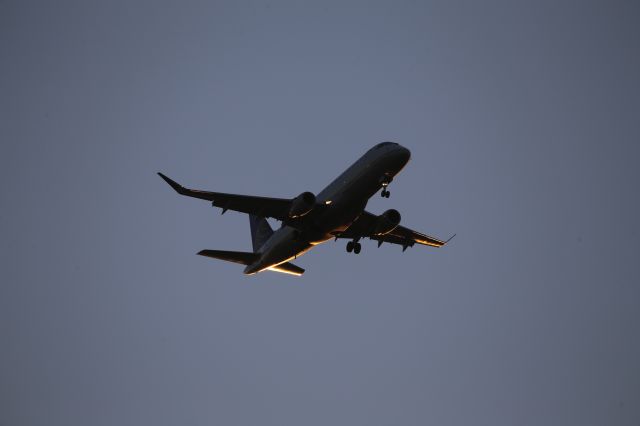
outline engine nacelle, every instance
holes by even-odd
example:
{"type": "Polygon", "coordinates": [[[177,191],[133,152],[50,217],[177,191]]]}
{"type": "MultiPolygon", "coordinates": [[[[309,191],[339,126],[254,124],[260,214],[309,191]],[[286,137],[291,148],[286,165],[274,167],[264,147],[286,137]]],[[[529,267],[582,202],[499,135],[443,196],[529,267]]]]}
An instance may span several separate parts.
{"type": "Polygon", "coordinates": [[[393,209],[389,209],[379,216],[378,217],[374,233],[376,235],[384,235],[389,233],[393,231],[399,224],[401,219],[401,215],[397,210],[393,209]]]}
{"type": "Polygon", "coordinates": [[[298,196],[291,201],[291,206],[288,214],[290,218],[298,218],[303,216],[309,213],[315,206],[316,202],[316,198],[314,194],[310,192],[303,192],[298,196]]]}

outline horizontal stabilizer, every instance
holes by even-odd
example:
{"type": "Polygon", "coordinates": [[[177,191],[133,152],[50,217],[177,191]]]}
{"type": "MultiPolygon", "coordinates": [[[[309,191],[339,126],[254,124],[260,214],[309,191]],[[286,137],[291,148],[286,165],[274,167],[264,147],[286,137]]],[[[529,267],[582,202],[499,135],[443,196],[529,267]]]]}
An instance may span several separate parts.
{"type": "MultiPolygon", "coordinates": [[[[199,255],[212,258],[236,263],[248,266],[258,260],[260,254],[257,253],[219,250],[202,250],[197,254],[199,255]]],[[[279,265],[268,268],[268,270],[299,276],[303,274],[305,270],[291,263],[284,263],[279,265]]]]}
{"type": "Polygon", "coordinates": [[[298,276],[301,276],[305,271],[304,269],[297,266],[291,263],[288,262],[269,268],[269,270],[298,276]]]}
{"type": "Polygon", "coordinates": [[[255,262],[258,258],[259,254],[248,252],[227,251],[221,250],[202,250],[197,254],[199,255],[217,259],[223,260],[240,264],[245,265],[249,265],[255,262]]]}

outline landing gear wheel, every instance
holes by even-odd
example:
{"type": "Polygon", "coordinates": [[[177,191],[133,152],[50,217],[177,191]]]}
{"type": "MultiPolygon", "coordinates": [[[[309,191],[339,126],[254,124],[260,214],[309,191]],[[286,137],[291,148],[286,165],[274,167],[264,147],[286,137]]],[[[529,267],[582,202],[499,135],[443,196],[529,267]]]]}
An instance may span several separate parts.
{"type": "Polygon", "coordinates": [[[361,244],[359,243],[355,243],[353,248],[353,252],[356,254],[359,254],[361,251],[361,244]]]}
{"type": "Polygon", "coordinates": [[[389,198],[390,194],[389,190],[383,189],[381,193],[381,196],[384,198],[389,198]]]}
{"type": "Polygon", "coordinates": [[[346,246],[346,251],[350,253],[354,250],[354,243],[351,241],[349,241],[346,246]]]}

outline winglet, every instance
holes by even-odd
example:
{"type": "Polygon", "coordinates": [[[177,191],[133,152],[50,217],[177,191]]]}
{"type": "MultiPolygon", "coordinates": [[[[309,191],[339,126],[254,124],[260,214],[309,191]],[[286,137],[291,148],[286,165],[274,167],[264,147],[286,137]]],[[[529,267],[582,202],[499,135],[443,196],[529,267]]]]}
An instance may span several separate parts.
{"type": "Polygon", "coordinates": [[[184,191],[184,187],[183,187],[179,184],[160,172],[156,173],[166,182],[177,192],[182,194],[184,191]]]}
{"type": "Polygon", "coordinates": [[[446,240],[444,244],[446,244],[452,240],[457,234],[453,234],[448,240],[446,240]]]}

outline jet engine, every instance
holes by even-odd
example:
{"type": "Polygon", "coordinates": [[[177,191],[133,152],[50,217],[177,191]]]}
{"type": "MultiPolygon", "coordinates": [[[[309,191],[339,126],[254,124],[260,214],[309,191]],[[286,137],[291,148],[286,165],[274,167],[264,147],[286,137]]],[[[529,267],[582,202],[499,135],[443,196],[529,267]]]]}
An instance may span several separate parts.
{"type": "Polygon", "coordinates": [[[384,235],[389,233],[393,231],[399,224],[401,219],[401,215],[397,210],[393,209],[389,209],[383,213],[378,217],[374,233],[374,235],[384,235]]]}
{"type": "Polygon", "coordinates": [[[304,192],[292,200],[288,215],[289,215],[289,218],[298,218],[304,216],[310,212],[315,206],[316,202],[316,198],[314,194],[310,192],[304,192]]]}

